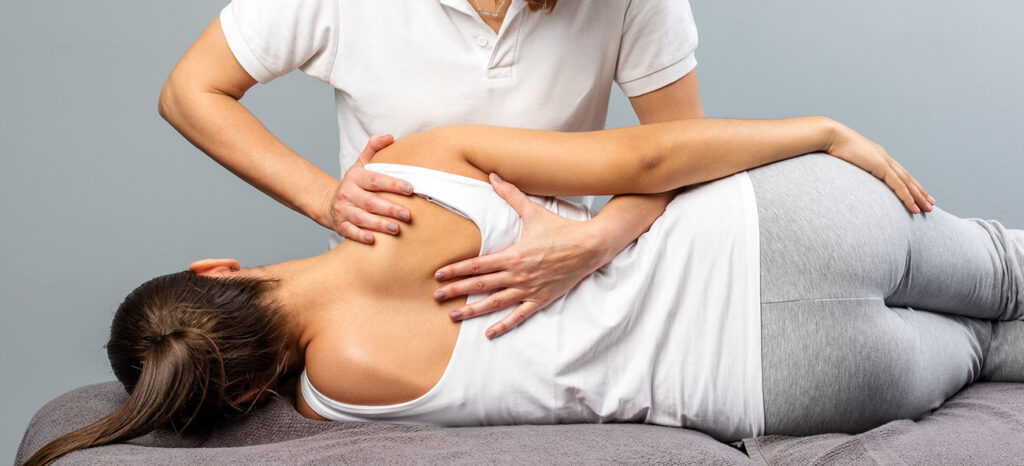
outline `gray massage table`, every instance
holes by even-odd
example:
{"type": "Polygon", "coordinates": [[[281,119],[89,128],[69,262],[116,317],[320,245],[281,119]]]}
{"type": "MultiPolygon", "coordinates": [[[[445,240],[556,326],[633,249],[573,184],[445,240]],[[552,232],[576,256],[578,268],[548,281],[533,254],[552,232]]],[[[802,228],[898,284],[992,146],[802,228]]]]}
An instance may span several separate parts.
{"type": "MultiPolygon", "coordinates": [[[[320,422],[302,418],[292,407],[289,393],[267,403],[246,417],[227,423],[207,435],[179,437],[168,431],[158,431],[125,443],[74,452],[56,464],[153,464],[182,465],[213,464],[471,464],[494,463],[521,464],[771,464],[1024,464],[1024,384],[980,383],[964,389],[929,416],[919,421],[898,420],[859,435],[829,434],[806,437],[767,436],[743,440],[741,448],[720,443],[698,431],[638,424],[565,425],[452,428],[375,424],[320,422]]],[[[109,382],[79,388],[61,396],[42,407],[31,420],[16,456],[17,465],[48,441],[95,420],[112,411],[127,397],[119,383],[109,382]]]]}

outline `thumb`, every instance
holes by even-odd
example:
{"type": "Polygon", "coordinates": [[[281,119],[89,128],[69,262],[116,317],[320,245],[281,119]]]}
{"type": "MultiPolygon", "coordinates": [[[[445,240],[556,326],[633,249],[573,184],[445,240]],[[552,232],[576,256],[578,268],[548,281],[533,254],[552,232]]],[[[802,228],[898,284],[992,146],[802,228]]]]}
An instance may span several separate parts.
{"type": "Polygon", "coordinates": [[[375,135],[371,136],[363,150],[359,156],[358,161],[363,164],[369,163],[376,153],[394,142],[394,137],[389,134],[387,135],[375,135]]]}
{"type": "Polygon", "coordinates": [[[501,177],[495,173],[491,173],[489,176],[490,183],[497,194],[519,213],[520,217],[526,217],[530,209],[537,205],[525,196],[516,186],[501,179],[501,177]]]}

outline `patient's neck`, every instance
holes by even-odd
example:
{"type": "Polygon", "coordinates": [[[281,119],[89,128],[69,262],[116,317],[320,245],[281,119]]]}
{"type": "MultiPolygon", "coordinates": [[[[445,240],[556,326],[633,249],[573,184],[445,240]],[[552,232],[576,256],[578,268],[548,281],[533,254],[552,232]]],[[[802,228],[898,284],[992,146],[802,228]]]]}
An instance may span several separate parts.
{"type": "Polygon", "coordinates": [[[311,324],[316,316],[326,310],[343,307],[347,296],[354,296],[360,293],[361,280],[357,279],[358,272],[352,264],[342,259],[345,248],[340,247],[322,254],[308,258],[279,263],[258,268],[260,274],[278,280],[274,290],[274,301],[280,306],[288,328],[288,343],[289,357],[287,363],[288,371],[297,370],[303,366],[305,358],[305,351],[311,339],[312,331],[311,324]]]}

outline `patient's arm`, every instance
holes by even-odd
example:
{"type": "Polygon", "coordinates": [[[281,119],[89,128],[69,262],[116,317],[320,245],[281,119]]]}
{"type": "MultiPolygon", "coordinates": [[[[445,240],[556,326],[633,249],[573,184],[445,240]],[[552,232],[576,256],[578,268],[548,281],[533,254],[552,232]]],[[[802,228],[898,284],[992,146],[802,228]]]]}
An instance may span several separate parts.
{"type": "Polygon", "coordinates": [[[879,146],[838,122],[821,116],[776,120],[693,119],[583,133],[567,133],[482,126],[459,126],[438,129],[458,144],[458,150],[468,163],[484,172],[495,172],[527,192],[540,195],[563,195],[639,193],[656,193],[711,180],[798,155],[820,151],[832,154],[858,166],[886,182],[912,213],[930,209],[932,204],[923,188],[879,146]]]}

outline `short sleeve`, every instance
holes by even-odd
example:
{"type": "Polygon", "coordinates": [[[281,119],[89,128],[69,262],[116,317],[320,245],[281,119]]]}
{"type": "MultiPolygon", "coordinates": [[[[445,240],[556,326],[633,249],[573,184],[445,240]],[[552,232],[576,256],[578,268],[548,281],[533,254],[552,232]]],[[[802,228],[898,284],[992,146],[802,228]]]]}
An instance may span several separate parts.
{"type": "Polygon", "coordinates": [[[297,69],[324,82],[329,83],[337,50],[339,17],[338,0],[234,0],[220,12],[221,26],[230,49],[243,68],[258,82],[265,83],[297,69]]]}
{"type": "Polygon", "coordinates": [[[698,44],[698,35],[688,0],[631,0],[626,11],[615,79],[627,97],[633,97],[653,91],[672,83],[692,71],[696,66],[695,50],[698,44]]]}

